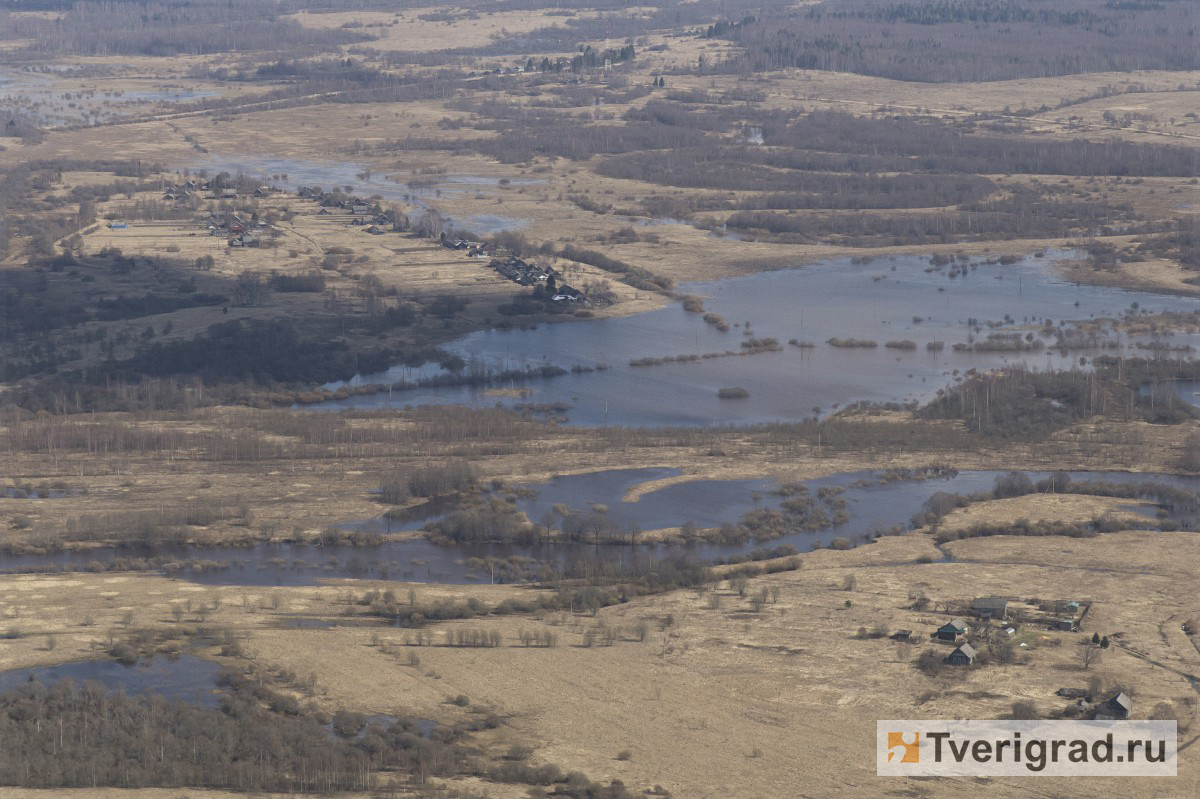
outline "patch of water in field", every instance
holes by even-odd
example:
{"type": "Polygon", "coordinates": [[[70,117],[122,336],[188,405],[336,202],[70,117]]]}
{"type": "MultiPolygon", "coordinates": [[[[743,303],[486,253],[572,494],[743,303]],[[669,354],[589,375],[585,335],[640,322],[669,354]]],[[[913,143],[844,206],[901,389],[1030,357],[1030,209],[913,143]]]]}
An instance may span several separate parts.
{"type": "Polygon", "coordinates": [[[134,665],[125,665],[113,660],[82,660],[47,666],[0,671],[0,692],[12,690],[34,680],[47,685],[67,678],[77,682],[96,681],[110,691],[136,695],[157,695],[173,700],[192,702],[204,707],[215,708],[220,700],[216,685],[216,676],[220,667],[218,663],[187,654],[175,658],[159,655],[134,665]]]}

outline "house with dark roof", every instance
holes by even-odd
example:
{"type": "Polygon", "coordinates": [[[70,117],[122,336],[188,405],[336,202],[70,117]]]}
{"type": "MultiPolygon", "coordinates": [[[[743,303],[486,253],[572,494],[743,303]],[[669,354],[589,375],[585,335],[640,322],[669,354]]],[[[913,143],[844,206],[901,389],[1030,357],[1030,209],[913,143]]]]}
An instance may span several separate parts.
{"type": "Polygon", "coordinates": [[[1006,619],[1008,600],[998,597],[975,598],[970,605],[970,614],[981,619],[1006,619]]]}
{"type": "Polygon", "coordinates": [[[1131,699],[1123,692],[1121,692],[1096,706],[1095,718],[1098,720],[1129,719],[1132,709],[1131,699]]]}
{"type": "Polygon", "coordinates": [[[943,659],[945,664],[957,666],[969,666],[973,664],[976,656],[976,650],[968,643],[964,642],[943,659]]]}

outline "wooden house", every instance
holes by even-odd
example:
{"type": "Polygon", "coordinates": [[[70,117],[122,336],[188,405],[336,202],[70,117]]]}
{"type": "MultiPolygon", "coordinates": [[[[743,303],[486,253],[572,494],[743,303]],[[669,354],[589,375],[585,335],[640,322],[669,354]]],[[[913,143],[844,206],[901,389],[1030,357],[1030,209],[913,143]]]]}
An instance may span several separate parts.
{"type": "Polygon", "coordinates": [[[976,650],[968,643],[964,642],[944,658],[944,662],[949,665],[960,666],[969,666],[973,664],[976,656],[976,650]]]}
{"type": "Polygon", "coordinates": [[[1129,719],[1132,709],[1132,701],[1125,693],[1121,692],[1096,706],[1096,712],[1095,716],[1096,720],[1129,719]]]}
{"type": "Polygon", "coordinates": [[[997,619],[1006,619],[1008,610],[1008,600],[998,597],[985,597],[974,599],[971,604],[970,611],[971,615],[984,620],[997,619]]]}
{"type": "Polygon", "coordinates": [[[955,618],[941,627],[935,632],[933,637],[938,640],[952,642],[956,641],[959,637],[966,634],[968,628],[964,620],[960,618],[955,618]]]}

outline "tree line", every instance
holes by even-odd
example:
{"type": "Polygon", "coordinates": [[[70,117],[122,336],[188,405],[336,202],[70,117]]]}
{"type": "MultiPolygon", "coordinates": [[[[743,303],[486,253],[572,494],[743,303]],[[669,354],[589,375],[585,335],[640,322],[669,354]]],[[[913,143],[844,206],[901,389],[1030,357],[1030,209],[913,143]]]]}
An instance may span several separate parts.
{"type": "Polygon", "coordinates": [[[749,24],[731,25],[711,34],[739,44],[739,51],[709,68],[727,72],[764,71],[799,68],[843,71],[909,81],[938,82],[990,81],[1096,72],[1149,69],[1190,70],[1200,64],[1188,2],[1165,0],[1129,8],[1120,3],[1099,4],[1088,0],[1058,0],[1051,8],[1041,3],[1006,0],[917,0],[900,4],[890,0],[838,0],[797,9],[783,7],[757,10],[758,18],[749,24]]]}

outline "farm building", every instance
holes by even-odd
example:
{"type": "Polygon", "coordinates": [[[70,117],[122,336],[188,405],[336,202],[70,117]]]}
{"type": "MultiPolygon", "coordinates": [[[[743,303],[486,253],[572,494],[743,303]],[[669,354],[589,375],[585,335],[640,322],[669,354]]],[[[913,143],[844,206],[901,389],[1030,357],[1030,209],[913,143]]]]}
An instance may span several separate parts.
{"type": "Polygon", "coordinates": [[[1132,709],[1132,703],[1130,699],[1125,693],[1121,692],[1102,703],[1096,706],[1095,718],[1099,720],[1116,719],[1129,719],[1132,709]]]}
{"type": "Polygon", "coordinates": [[[1008,601],[998,597],[985,597],[973,600],[970,607],[970,613],[974,616],[981,619],[1006,619],[1008,610],[1008,601]]]}

